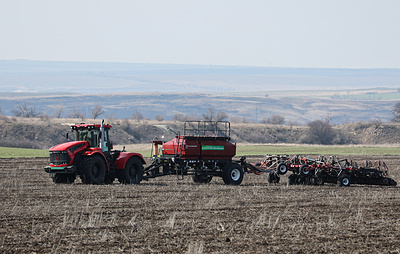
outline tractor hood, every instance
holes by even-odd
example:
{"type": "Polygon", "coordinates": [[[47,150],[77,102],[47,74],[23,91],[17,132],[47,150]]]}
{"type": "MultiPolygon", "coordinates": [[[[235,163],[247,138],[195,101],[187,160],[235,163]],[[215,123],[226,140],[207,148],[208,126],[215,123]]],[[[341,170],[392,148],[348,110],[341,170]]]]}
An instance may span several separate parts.
{"type": "Polygon", "coordinates": [[[73,142],[68,142],[57,145],[49,149],[50,152],[55,151],[66,151],[69,153],[74,153],[75,150],[82,150],[89,146],[88,142],[86,141],[71,141],[73,142]]]}

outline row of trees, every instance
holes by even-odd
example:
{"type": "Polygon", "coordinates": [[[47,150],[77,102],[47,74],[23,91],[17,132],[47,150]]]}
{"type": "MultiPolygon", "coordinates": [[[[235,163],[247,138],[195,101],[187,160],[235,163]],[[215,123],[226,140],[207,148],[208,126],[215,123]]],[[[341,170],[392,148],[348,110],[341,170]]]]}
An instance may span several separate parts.
{"type": "MultiPolygon", "coordinates": [[[[10,111],[14,115],[12,116],[28,118],[39,117],[46,117],[44,116],[51,117],[42,112],[38,112],[34,106],[29,106],[26,102],[22,102],[22,103],[14,107],[16,108],[10,111]]],[[[92,115],[91,115],[93,119],[96,119],[104,113],[103,107],[100,105],[96,105],[92,110],[92,115]]],[[[75,108],[74,108],[72,112],[67,116],[70,118],[76,118],[85,119],[85,114],[81,113],[79,109],[75,108]]],[[[57,118],[61,118],[64,112],[64,107],[63,105],[59,105],[55,108],[54,113],[54,117],[57,118]]],[[[0,106],[0,115],[2,115],[3,114],[2,109],[0,106]]]]}

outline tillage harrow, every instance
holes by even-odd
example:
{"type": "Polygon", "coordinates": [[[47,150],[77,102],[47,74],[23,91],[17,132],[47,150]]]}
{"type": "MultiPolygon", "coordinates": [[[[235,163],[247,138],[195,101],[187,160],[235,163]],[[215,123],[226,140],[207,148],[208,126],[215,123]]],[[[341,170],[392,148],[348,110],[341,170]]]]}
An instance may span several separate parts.
{"type": "Polygon", "coordinates": [[[391,186],[396,186],[397,182],[393,179],[389,177],[388,168],[385,162],[381,161],[363,161],[359,166],[357,162],[346,159],[340,159],[336,156],[324,157],[326,156],[320,156],[314,159],[297,155],[292,156],[284,155],[266,155],[264,160],[259,163],[254,165],[251,172],[256,174],[260,174],[265,172],[269,172],[268,181],[271,183],[278,183],[280,179],[280,175],[286,174],[288,170],[293,173],[287,178],[290,185],[298,184],[313,185],[322,185],[325,183],[333,183],[342,186],[350,186],[350,184],[382,185],[391,186]]]}

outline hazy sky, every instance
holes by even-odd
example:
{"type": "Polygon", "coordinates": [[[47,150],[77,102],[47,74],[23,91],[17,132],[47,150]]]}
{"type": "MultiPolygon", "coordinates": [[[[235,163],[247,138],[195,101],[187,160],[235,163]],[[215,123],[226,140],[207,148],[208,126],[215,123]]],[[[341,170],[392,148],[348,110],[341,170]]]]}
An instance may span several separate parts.
{"type": "Polygon", "coordinates": [[[400,0],[224,0],[67,0],[0,0],[0,60],[13,59],[112,62],[149,63],[164,63],[224,65],[299,67],[384,68],[400,68],[400,0]]]}

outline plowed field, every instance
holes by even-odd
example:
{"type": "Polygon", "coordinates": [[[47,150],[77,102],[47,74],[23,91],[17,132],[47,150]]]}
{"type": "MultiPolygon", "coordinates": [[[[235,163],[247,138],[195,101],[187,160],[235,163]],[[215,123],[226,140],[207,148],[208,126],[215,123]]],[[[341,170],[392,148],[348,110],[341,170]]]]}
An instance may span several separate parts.
{"type": "MultiPolygon", "coordinates": [[[[334,185],[315,186],[287,185],[287,174],[281,178],[281,183],[273,185],[267,184],[267,175],[246,175],[241,186],[225,186],[220,178],[214,178],[209,185],[194,184],[189,176],[180,181],[173,176],[152,179],[139,185],[82,185],[79,179],[72,185],[54,184],[42,168],[49,163],[47,158],[28,159],[17,158],[13,159],[0,159],[0,252],[13,253],[41,253],[45,252],[58,253],[72,252],[83,253],[117,253],[121,252],[136,253],[327,253],[335,252],[340,253],[400,253],[400,192],[398,187],[369,186],[353,185],[347,188],[334,185]]],[[[400,178],[399,156],[388,156],[368,159],[383,159],[388,164],[393,178],[399,182],[400,178]]],[[[360,157],[348,157],[357,160],[367,159],[360,157]]]]}

